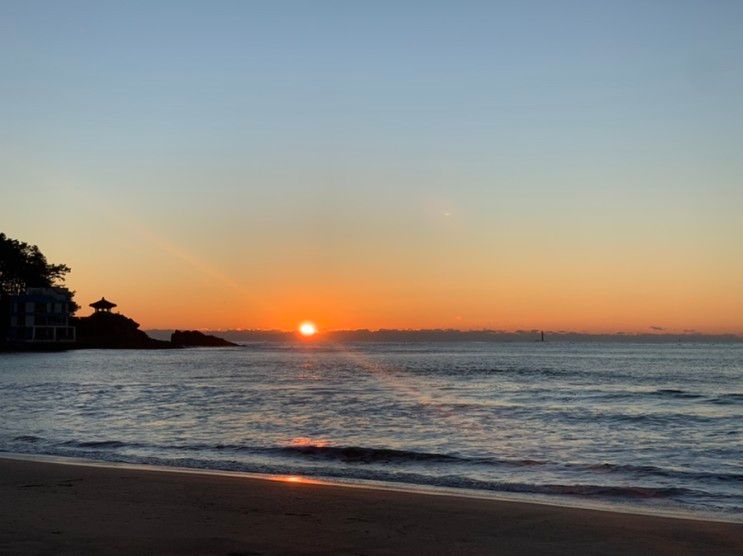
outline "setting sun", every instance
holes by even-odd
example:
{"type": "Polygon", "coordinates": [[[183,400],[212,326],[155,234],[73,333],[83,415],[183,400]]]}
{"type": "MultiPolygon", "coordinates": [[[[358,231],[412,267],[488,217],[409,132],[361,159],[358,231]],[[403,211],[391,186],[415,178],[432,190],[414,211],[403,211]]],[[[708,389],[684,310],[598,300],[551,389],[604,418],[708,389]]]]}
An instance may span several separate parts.
{"type": "Polygon", "coordinates": [[[310,322],[303,322],[299,327],[299,331],[301,335],[308,337],[315,335],[317,332],[317,328],[314,323],[310,322]]]}

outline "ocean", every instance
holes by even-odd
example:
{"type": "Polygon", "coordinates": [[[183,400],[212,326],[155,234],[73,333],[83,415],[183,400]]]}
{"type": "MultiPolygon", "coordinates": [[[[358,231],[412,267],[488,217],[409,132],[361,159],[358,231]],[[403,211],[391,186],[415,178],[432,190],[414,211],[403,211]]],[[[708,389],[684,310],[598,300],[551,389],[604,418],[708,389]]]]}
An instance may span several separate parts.
{"type": "Polygon", "coordinates": [[[98,350],[0,355],[0,451],[84,458],[95,460],[309,477],[439,491],[655,512],[671,512],[743,522],[743,344],[491,343],[363,343],[343,345],[276,342],[235,347],[153,351],[98,350]]]}

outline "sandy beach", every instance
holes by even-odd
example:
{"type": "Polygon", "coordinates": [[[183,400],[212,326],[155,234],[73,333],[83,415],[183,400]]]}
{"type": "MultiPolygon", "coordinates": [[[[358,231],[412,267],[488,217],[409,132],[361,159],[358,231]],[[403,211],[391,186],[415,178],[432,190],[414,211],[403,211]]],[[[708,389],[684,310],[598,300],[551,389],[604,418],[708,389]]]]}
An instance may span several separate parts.
{"type": "Polygon", "coordinates": [[[330,554],[677,554],[743,554],[743,524],[736,524],[557,507],[527,503],[290,482],[215,475],[0,459],[0,553],[15,554],[330,554]]]}

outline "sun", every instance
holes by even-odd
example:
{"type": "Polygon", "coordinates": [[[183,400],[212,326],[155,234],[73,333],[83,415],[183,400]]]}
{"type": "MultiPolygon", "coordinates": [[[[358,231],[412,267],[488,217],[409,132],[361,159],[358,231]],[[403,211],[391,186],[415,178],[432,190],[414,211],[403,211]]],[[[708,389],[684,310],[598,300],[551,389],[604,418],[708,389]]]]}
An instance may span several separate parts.
{"type": "Polygon", "coordinates": [[[314,336],[317,332],[317,328],[314,323],[307,321],[304,322],[299,325],[299,331],[302,336],[309,337],[314,336]]]}

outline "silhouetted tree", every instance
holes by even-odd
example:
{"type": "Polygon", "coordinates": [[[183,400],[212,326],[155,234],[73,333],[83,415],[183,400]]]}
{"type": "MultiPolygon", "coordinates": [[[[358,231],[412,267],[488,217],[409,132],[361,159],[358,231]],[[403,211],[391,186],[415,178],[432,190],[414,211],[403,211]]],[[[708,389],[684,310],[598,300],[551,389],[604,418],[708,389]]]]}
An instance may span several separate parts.
{"type": "MultiPolygon", "coordinates": [[[[0,296],[20,294],[30,287],[48,287],[61,286],[66,276],[72,270],[66,264],[50,264],[36,245],[30,245],[24,242],[7,237],[4,233],[0,233],[0,296]]],[[[77,307],[72,301],[73,310],[77,307]]]]}

